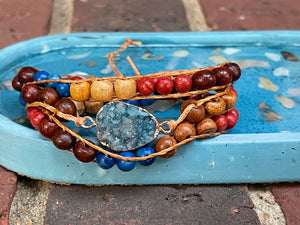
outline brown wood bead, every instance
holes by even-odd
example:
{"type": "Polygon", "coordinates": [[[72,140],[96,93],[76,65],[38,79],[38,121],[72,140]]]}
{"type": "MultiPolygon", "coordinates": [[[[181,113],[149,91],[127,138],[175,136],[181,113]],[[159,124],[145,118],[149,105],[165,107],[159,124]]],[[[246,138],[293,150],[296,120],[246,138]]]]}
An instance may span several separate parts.
{"type": "Polygon", "coordinates": [[[209,118],[204,118],[203,120],[196,124],[196,131],[197,135],[208,133],[213,133],[217,131],[217,126],[214,120],[213,120],[209,118]]]}
{"type": "Polygon", "coordinates": [[[67,132],[63,131],[61,128],[57,128],[59,129],[56,129],[53,135],[52,140],[55,146],[59,149],[66,150],[71,149],[74,145],[76,141],[76,138],[72,136],[72,135],[67,132]]]}
{"type": "Polygon", "coordinates": [[[129,99],[136,95],[136,90],[137,88],[136,81],[132,79],[127,79],[125,80],[116,80],[114,84],[114,88],[116,96],[120,98],[121,99],[129,99]]]}
{"type": "MultiPolygon", "coordinates": [[[[204,118],[205,114],[205,109],[203,105],[201,105],[197,107],[192,109],[191,110],[188,114],[185,120],[191,123],[195,123],[200,121],[204,118]]],[[[197,100],[193,99],[189,99],[185,101],[182,104],[180,109],[181,113],[182,113],[187,106],[191,104],[196,104],[197,102],[197,100]]]]}
{"type": "Polygon", "coordinates": [[[42,88],[39,92],[37,99],[39,101],[46,103],[50,105],[54,105],[59,99],[60,98],[59,94],[55,90],[51,88],[45,87],[46,88],[42,88]]]}
{"type": "MultiPolygon", "coordinates": [[[[69,114],[75,116],[76,116],[76,107],[74,103],[71,99],[64,97],[63,97],[55,103],[54,107],[59,111],[65,114],[69,114]]],[[[62,121],[66,122],[66,120],[57,116],[58,119],[62,121]]]]}
{"type": "MultiPolygon", "coordinates": [[[[90,162],[95,158],[97,154],[97,150],[96,150],[91,147],[87,145],[86,145],[80,141],[77,141],[73,147],[73,152],[75,157],[80,161],[85,163],[90,162]]],[[[89,141],[92,143],[94,142],[89,141]]]]}
{"type": "Polygon", "coordinates": [[[221,97],[224,101],[226,105],[226,109],[230,109],[234,107],[235,106],[237,101],[237,97],[235,93],[229,92],[229,93],[224,95],[221,97]]]}
{"type": "MultiPolygon", "coordinates": [[[[159,152],[167,148],[172,146],[177,143],[175,139],[173,137],[169,136],[164,136],[160,138],[159,138],[156,143],[154,147],[154,150],[157,152],[159,152]]],[[[177,148],[173,149],[175,150],[170,151],[164,155],[160,156],[163,158],[169,158],[173,156],[177,151],[177,148]]]]}
{"type": "Polygon", "coordinates": [[[72,100],[72,101],[75,105],[76,106],[76,110],[80,116],[81,115],[85,112],[85,106],[84,102],[80,102],[72,100]]]}
{"type": "Polygon", "coordinates": [[[174,132],[174,138],[179,142],[180,142],[190,137],[191,136],[195,136],[196,134],[196,130],[194,126],[190,123],[186,122],[182,122],[184,123],[179,124],[176,128],[174,132]]]}
{"type": "Polygon", "coordinates": [[[55,131],[57,130],[55,129],[59,129],[59,126],[47,116],[44,116],[41,120],[39,124],[39,130],[42,135],[48,138],[52,138],[52,135],[53,137],[55,131]]]}
{"type": "Polygon", "coordinates": [[[104,80],[102,81],[93,81],[92,85],[91,86],[91,97],[93,100],[100,101],[108,101],[112,99],[114,93],[113,86],[112,82],[108,80],[104,80]]]}
{"type": "Polygon", "coordinates": [[[95,114],[102,108],[104,104],[103,102],[89,101],[85,101],[84,104],[85,104],[85,108],[87,113],[95,114]]]}
{"type": "Polygon", "coordinates": [[[205,104],[205,108],[208,114],[213,115],[211,116],[219,115],[225,112],[226,106],[226,105],[223,99],[218,97],[219,98],[216,98],[206,103],[205,104]]]}
{"type": "Polygon", "coordinates": [[[76,101],[87,101],[90,97],[90,83],[88,82],[80,82],[76,83],[72,83],[70,86],[70,94],[72,99],[76,101]]]}
{"type": "Polygon", "coordinates": [[[38,96],[39,90],[40,90],[39,87],[34,84],[27,84],[24,86],[23,87],[21,91],[21,96],[24,101],[24,102],[28,103],[32,103],[32,102],[36,101],[36,100],[38,96]]]}

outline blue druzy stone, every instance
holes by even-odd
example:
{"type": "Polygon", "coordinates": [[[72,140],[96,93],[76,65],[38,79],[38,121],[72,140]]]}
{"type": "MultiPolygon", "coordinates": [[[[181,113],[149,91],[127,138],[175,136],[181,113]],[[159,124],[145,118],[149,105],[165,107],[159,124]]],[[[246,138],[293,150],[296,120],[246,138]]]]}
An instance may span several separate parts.
{"type": "Polygon", "coordinates": [[[145,110],[141,108],[119,101],[106,104],[99,112],[96,117],[97,127],[97,137],[100,142],[104,145],[115,151],[128,151],[136,149],[141,147],[149,143],[154,139],[155,139],[158,133],[157,129],[158,123],[154,116],[145,110]]]}

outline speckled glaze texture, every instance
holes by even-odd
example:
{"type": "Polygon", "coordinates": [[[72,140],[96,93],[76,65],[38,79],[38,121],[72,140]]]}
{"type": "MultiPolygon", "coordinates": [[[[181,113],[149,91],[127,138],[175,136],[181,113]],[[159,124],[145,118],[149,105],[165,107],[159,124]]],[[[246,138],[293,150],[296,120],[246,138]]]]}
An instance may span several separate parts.
{"type": "MultiPolygon", "coordinates": [[[[212,183],[274,182],[283,181],[300,181],[300,128],[299,124],[300,110],[300,61],[300,31],[263,31],[261,32],[219,32],[149,33],[84,33],[66,34],[43,37],[19,43],[1,50],[0,59],[0,164],[11,170],[34,178],[65,183],[104,184],[212,183]],[[115,168],[106,171],[98,167],[96,163],[79,163],[72,154],[56,149],[54,145],[29,126],[25,116],[26,112],[19,102],[19,93],[12,90],[11,81],[18,69],[29,65],[53,73],[104,76],[113,76],[106,57],[107,53],[116,50],[127,37],[144,43],[138,47],[131,47],[120,55],[116,63],[122,73],[127,76],[134,75],[126,60],[126,56],[130,56],[142,75],[160,71],[185,69],[212,66],[227,61],[233,61],[239,64],[242,70],[242,77],[233,85],[238,93],[238,101],[236,107],[240,113],[240,118],[235,128],[224,134],[214,138],[195,141],[179,148],[175,156],[169,159],[159,159],[149,168],[139,165],[127,174],[115,168]]],[[[159,118],[177,118],[180,114],[180,101],[159,101],[145,108],[159,118]]],[[[97,143],[96,129],[85,130],[72,127],[81,135],[97,143]]]]}

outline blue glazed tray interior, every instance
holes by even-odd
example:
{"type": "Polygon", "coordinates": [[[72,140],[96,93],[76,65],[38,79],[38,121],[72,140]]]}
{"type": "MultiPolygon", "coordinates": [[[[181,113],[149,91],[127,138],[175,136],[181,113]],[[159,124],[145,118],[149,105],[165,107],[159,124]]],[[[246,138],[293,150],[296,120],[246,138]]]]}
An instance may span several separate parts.
{"type": "MultiPolygon", "coordinates": [[[[299,119],[300,115],[300,31],[269,31],[264,32],[153,33],[112,33],[68,34],[44,37],[17,44],[0,51],[0,164],[11,170],[34,178],[66,183],[101,184],[145,184],[168,183],[231,183],[252,182],[299,181],[300,133],[299,119]],[[180,148],[174,157],[167,159],[157,158],[154,164],[149,168],[139,165],[129,173],[121,172],[116,166],[106,172],[94,163],[82,164],[72,155],[57,149],[30,126],[26,120],[26,112],[19,102],[19,93],[11,89],[11,81],[19,69],[25,66],[32,66],[53,73],[66,74],[83,73],[99,76],[114,76],[109,67],[106,54],[119,48],[126,38],[143,42],[142,46],[129,48],[115,59],[115,63],[124,75],[130,76],[134,74],[125,57],[130,56],[142,75],[162,71],[196,68],[216,65],[226,61],[236,61],[242,68],[242,77],[233,85],[238,93],[238,102],[236,106],[240,114],[240,118],[236,126],[225,134],[213,138],[195,141],[180,148]],[[290,58],[285,58],[282,52],[288,52],[290,58]]],[[[179,108],[182,101],[168,100],[146,108],[160,119],[178,118],[180,114],[179,108]]],[[[79,134],[95,141],[95,129],[85,130],[73,127],[79,134]]]]}
{"type": "MultiPolygon", "coordinates": [[[[248,68],[242,69],[242,78],[236,82],[235,87],[238,93],[238,102],[236,106],[240,113],[240,118],[236,127],[228,132],[237,134],[246,133],[264,133],[293,132],[299,132],[300,130],[297,120],[300,116],[300,96],[290,96],[287,91],[291,88],[300,88],[299,81],[300,62],[286,61],[279,52],[284,51],[290,52],[297,56],[300,56],[300,47],[288,47],[244,46],[226,46],[226,48],[219,46],[215,46],[211,47],[207,46],[184,47],[180,46],[164,47],[143,46],[130,48],[126,51],[121,53],[116,63],[120,70],[125,75],[133,75],[132,70],[126,60],[126,56],[130,56],[135,63],[142,74],[146,74],[160,71],[186,69],[215,65],[217,64],[208,58],[218,55],[222,56],[228,61],[235,61],[249,59],[254,59],[270,65],[266,68],[252,66],[248,68]],[[276,112],[281,118],[273,122],[265,122],[266,118],[265,111],[259,108],[259,103],[266,103],[272,111],[276,112]],[[279,90],[274,92],[259,87],[260,77],[266,77],[279,87],[279,90]],[[276,100],[275,95],[289,97],[295,102],[295,106],[291,109],[286,107],[276,100]],[[279,67],[283,67],[289,71],[289,76],[273,76],[273,70],[279,67]],[[280,61],[276,62],[266,57],[264,53],[273,53],[280,56],[280,61]],[[240,51],[231,55],[227,55],[221,51],[227,48],[234,48],[240,51]],[[148,52],[152,52],[148,59],[141,58],[148,52]],[[183,50],[183,54],[178,56],[173,55],[183,50]],[[212,53],[217,49],[221,50],[219,54],[212,53]]],[[[50,73],[69,74],[78,71],[98,76],[113,76],[114,74],[107,69],[108,62],[106,54],[117,49],[116,47],[89,47],[78,47],[51,51],[44,53],[21,58],[17,63],[1,74],[1,80],[7,82],[15,76],[17,70],[22,67],[28,65],[48,71],[50,73]]],[[[15,120],[24,116],[26,112],[19,103],[18,97],[19,93],[15,91],[6,90],[6,86],[2,83],[0,95],[0,112],[11,120],[15,120]]],[[[179,110],[180,101],[168,110],[161,112],[151,108],[151,109],[158,118],[177,118],[180,114],[179,110]]]]}

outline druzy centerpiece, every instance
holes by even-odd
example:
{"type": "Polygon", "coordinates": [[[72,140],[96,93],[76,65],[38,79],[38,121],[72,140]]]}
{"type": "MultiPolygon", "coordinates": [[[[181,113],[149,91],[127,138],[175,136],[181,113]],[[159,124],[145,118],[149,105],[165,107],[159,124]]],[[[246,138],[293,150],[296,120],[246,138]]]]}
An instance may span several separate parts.
{"type": "Polygon", "coordinates": [[[107,104],[103,106],[96,116],[97,130],[97,137],[100,143],[115,151],[128,151],[136,149],[141,147],[149,143],[154,140],[157,136],[159,132],[158,128],[159,124],[156,118],[150,113],[144,109],[121,101],[115,101],[107,104]]]}

